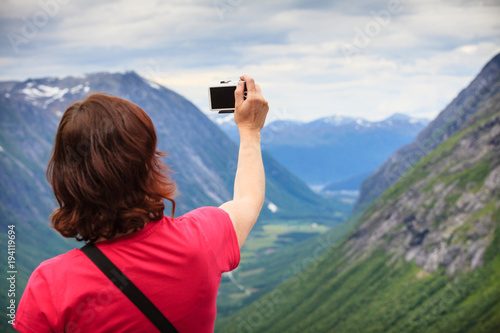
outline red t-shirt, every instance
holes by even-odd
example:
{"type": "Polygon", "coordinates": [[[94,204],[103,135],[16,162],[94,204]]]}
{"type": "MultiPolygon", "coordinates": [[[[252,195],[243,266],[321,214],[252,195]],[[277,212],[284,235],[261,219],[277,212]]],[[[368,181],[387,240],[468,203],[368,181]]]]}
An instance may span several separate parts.
{"type": "MultiPolygon", "coordinates": [[[[98,247],[160,310],[180,332],[212,332],[216,315],[216,298],[222,273],[236,268],[239,263],[240,255],[236,234],[228,214],[219,207],[202,207],[172,220],[167,217],[155,222],[150,222],[140,231],[118,238],[97,243],[98,247]]],[[[65,332],[69,333],[88,332],[156,332],[156,328],[134,304],[99,270],[87,256],[77,248],[40,264],[31,276],[18,308],[14,328],[21,332],[65,332]]]]}

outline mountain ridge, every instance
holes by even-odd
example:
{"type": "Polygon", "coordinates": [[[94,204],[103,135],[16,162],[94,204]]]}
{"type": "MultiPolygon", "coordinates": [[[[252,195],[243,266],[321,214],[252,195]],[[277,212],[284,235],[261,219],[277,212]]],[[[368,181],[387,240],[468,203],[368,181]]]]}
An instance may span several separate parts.
{"type": "MultiPolygon", "coordinates": [[[[187,174],[197,177],[204,173],[206,177],[212,179],[210,188],[206,186],[207,182],[198,180],[203,190],[198,193],[189,193],[190,197],[187,202],[180,201],[179,208],[183,211],[193,208],[198,203],[207,199],[213,204],[219,204],[229,199],[232,188],[231,178],[234,174],[236,165],[235,158],[228,159],[222,152],[226,151],[237,157],[237,146],[226,138],[193,104],[181,96],[141,77],[134,72],[127,72],[123,74],[109,73],[93,73],[75,77],[30,79],[22,82],[12,83],[3,86],[5,90],[1,91],[4,106],[13,105],[19,112],[32,116],[43,123],[48,123],[49,129],[42,129],[40,134],[33,130],[34,136],[44,136],[46,140],[32,140],[43,146],[41,151],[34,149],[27,152],[40,168],[44,168],[51,145],[51,140],[63,111],[71,101],[81,98],[91,91],[108,92],[129,99],[140,106],[149,113],[155,124],[159,137],[159,150],[168,150],[168,161],[181,160],[187,174]],[[182,140],[171,132],[182,130],[179,128],[167,128],[181,122],[186,130],[196,132],[188,136],[184,132],[182,140]],[[168,96],[167,106],[171,108],[171,112],[156,112],[158,105],[165,102],[161,100],[160,94],[168,96]],[[199,137],[215,141],[221,146],[221,152],[212,151],[199,137]],[[223,164],[214,165],[205,151],[211,151],[211,154],[219,157],[223,164]],[[200,152],[195,156],[191,147],[206,146],[206,150],[200,152]],[[176,148],[186,144],[190,146],[181,152],[176,148]],[[33,106],[33,110],[27,110],[24,101],[33,106]],[[125,85],[130,85],[130,89],[123,89],[125,85]],[[45,116],[50,115],[49,119],[41,119],[45,116]],[[197,170],[202,172],[194,172],[194,166],[197,170]],[[186,156],[191,158],[186,161],[186,156]]],[[[286,172],[268,156],[264,156],[268,173],[271,175],[286,172]]],[[[299,187],[300,191],[295,194],[306,199],[311,202],[323,200],[305,187],[299,187]]],[[[176,171],[173,176],[181,185],[192,181],[176,171]]],[[[280,197],[268,199],[268,202],[281,201],[283,209],[283,201],[280,197]]],[[[7,111],[4,126],[10,126],[7,111]]],[[[271,189],[270,196],[276,196],[271,189]]],[[[294,177],[288,172],[286,177],[294,177]]],[[[269,185],[274,185],[271,177],[269,185]]],[[[10,114],[15,114],[11,107],[10,114]]],[[[23,159],[22,154],[16,155],[23,159]]],[[[15,148],[10,150],[20,152],[15,148]]],[[[6,135],[5,140],[10,141],[6,135]]],[[[23,119],[17,119],[22,123],[23,119]]]]}
{"type": "MultiPolygon", "coordinates": [[[[327,187],[332,183],[337,183],[372,172],[399,147],[412,141],[428,122],[426,119],[412,118],[406,115],[395,114],[382,121],[372,122],[359,118],[336,115],[319,119],[309,122],[302,122],[286,120],[277,120],[265,126],[261,133],[263,150],[269,153],[282,164],[287,166],[291,171],[310,186],[319,187],[327,187]]],[[[227,116],[215,115],[210,115],[210,119],[217,123],[233,141],[238,142],[239,138],[238,132],[231,115],[227,116]]]]}
{"type": "Polygon", "coordinates": [[[472,115],[486,102],[491,103],[491,97],[500,93],[500,54],[497,54],[485,65],[471,83],[458,94],[425,129],[420,132],[415,141],[399,149],[393,154],[366,179],[361,188],[359,197],[355,207],[355,211],[361,211],[393,184],[412,166],[433,149],[464,126],[472,115]]]}

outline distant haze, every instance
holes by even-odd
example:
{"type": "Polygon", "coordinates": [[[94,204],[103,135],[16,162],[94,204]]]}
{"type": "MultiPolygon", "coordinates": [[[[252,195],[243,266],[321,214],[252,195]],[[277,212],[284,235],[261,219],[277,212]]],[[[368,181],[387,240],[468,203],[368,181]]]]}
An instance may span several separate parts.
{"type": "MultiPolygon", "coordinates": [[[[401,114],[396,114],[383,121],[377,122],[370,122],[363,119],[338,116],[326,117],[308,123],[288,121],[276,121],[271,123],[262,130],[262,148],[302,180],[318,191],[324,188],[328,191],[339,190],[358,190],[362,182],[366,178],[387,158],[397,149],[414,140],[418,133],[428,124],[429,120],[412,118],[401,114]]],[[[237,128],[231,116],[214,115],[212,118],[234,142],[239,142],[239,136],[237,128]]]]}

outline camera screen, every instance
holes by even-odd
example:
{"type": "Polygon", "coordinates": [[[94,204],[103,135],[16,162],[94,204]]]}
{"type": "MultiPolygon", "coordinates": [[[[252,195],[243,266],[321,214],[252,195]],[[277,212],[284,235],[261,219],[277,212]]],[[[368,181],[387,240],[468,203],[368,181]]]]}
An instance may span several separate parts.
{"type": "Polygon", "coordinates": [[[234,91],[237,87],[231,86],[229,87],[224,87],[210,88],[210,93],[211,103],[212,109],[234,109],[235,105],[234,91]]]}

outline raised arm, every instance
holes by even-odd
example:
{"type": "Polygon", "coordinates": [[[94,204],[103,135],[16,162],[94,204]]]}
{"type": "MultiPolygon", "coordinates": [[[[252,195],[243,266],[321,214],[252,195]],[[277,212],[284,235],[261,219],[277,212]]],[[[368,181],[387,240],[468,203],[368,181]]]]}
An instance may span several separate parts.
{"type": "Polygon", "coordinates": [[[233,200],[224,203],[219,207],[228,213],[233,223],[238,240],[239,247],[241,248],[255,223],[258,217],[264,202],[265,194],[265,177],[260,144],[260,133],[265,121],[269,107],[261,92],[260,88],[251,77],[244,75],[240,79],[246,82],[247,92],[247,99],[243,98],[244,90],[244,84],[240,81],[235,92],[235,111],[234,118],[239,130],[240,136],[240,144],[237,171],[235,178],[233,200]]]}

